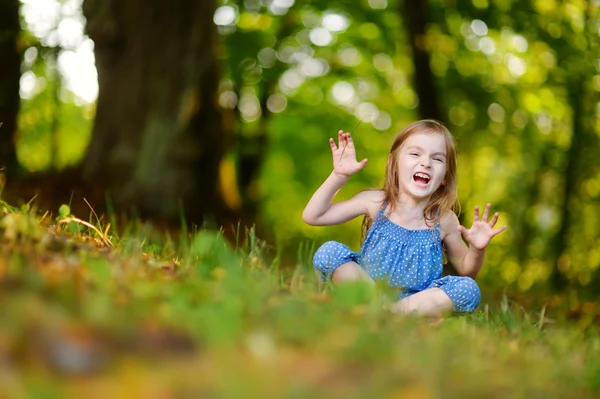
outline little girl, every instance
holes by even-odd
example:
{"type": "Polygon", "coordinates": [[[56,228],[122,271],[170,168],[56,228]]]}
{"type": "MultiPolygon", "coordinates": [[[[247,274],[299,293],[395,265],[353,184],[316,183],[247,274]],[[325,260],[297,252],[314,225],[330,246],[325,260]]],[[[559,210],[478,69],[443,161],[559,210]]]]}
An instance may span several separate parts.
{"type": "Polygon", "coordinates": [[[338,146],[330,139],[333,161],[333,171],[312,197],[304,209],[303,219],[306,223],[317,226],[340,224],[364,214],[369,226],[360,253],[353,252],[346,245],[332,241],[327,242],[318,249],[313,258],[314,267],[325,278],[331,278],[335,284],[345,281],[363,279],[372,283],[377,279],[386,279],[389,285],[402,289],[398,299],[390,309],[397,313],[411,313],[435,317],[452,310],[456,312],[472,312],[480,302],[480,291],[474,279],[482,267],[486,247],[493,237],[505,230],[506,226],[494,230],[498,217],[498,212],[488,221],[490,203],[486,206],[480,218],[478,206],[474,210],[474,222],[470,229],[461,226],[453,209],[458,208],[456,177],[456,143],[446,127],[434,120],[422,120],[405,127],[394,140],[387,162],[385,182],[382,190],[374,189],[363,191],[346,201],[331,203],[337,192],[352,176],[366,166],[367,159],[357,162],[354,144],[349,133],[338,131],[338,146]],[[444,247],[449,261],[461,276],[442,276],[444,247]],[[462,240],[461,232],[469,245],[462,240]]]}

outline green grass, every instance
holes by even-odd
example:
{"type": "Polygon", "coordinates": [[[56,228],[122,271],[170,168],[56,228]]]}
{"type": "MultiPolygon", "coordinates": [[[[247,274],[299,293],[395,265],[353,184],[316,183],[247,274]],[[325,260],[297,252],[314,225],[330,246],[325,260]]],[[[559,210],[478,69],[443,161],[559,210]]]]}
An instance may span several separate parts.
{"type": "Polygon", "coordinates": [[[27,209],[9,208],[0,204],[0,396],[20,398],[219,397],[388,397],[392,398],[465,397],[600,397],[600,338],[594,321],[555,321],[547,316],[546,308],[526,309],[505,297],[499,301],[484,301],[475,314],[449,318],[434,327],[426,320],[388,315],[380,304],[392,294],[382,288],[374,292],[360,283],[334,288],[319,283],[310,266],[311,244],[300,244],[295,265],[280,265],[281,254],[250,232],[238,233],[237,244],[231,244],[218,232],[200,230],[174,237],[159,233],[146,223],[131,223],[117,236],[112,234],[106,220],[91,213],[88,221],[95,229],[76,221],[64,207],[56,218],[27,209]]]}

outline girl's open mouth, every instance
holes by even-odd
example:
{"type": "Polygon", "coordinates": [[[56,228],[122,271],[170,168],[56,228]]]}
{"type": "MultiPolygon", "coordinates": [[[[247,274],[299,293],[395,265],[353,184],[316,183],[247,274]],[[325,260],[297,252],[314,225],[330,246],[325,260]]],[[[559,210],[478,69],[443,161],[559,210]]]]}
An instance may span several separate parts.
{"type": "Polygon", "coordinates": [[[420,172],[413,174],[413,180],[418,187],[426,187],[429,183],[431,179],[429,175],[425,173],[420,172]]]}

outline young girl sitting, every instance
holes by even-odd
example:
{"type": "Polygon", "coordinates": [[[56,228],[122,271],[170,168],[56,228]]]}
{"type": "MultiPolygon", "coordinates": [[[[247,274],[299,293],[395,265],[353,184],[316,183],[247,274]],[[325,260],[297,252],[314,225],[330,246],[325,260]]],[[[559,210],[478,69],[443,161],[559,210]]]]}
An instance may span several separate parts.
{"type": "Polygon", "coordinates": [[[493,237],[505,230],[506,226],[494,230],[498,217],[496,212],[488,222],[490,203],[486,206],[480,218],[478,206],[474,210],[474,221],[470,229],[461,226],[453,209],[458,208],[456,177],[456,143],[446,127],[434,120],[422,120],[405,127],[395,138],[388,159],[383,190],[374,189],[363,191],[346,201],[332,203],[336,194],[349,178],[367,165],[367,159],[357,162],[354,144],[349,133],[338,131],[338,146],[330,139],[333,161],[333,171],[312,197],[304,209],[303,220],[308,224],[318,226],[340,224],[364,214],[369,226],[360,253],[355,253],[345,245],[334,241],[327,242],[318,249],[313,258],[314,266],[324,278],[330,278],[337,284],[346,281],[363,279],[372,283],[378,279],[386,279],[389,285],[402,289],[398,299],[390,309],[396,313],[415,313],[419,315],[435,317],[452,310],[456,312],[472,312],[480,302],[480,291],[474,279],[480,270],[484,261],[485,249],[493,237]],[[443,261],[443,247],[450,263],[460,275],[442,277],[443,261]],[[461,232],[469,246],[462,240],[461,232]]]}

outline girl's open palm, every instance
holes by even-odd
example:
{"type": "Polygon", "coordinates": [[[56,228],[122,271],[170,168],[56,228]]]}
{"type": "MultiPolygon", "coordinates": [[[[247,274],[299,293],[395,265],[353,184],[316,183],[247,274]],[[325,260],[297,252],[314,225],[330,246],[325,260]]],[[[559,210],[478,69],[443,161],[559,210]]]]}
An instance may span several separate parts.
{"type": "Polygon", "coordinates": [[[337,147],[333,138],[329,138],[330,145],[332,152],[334,172],[339,175],[350,176],[354,174],[363,168],[364,168],[367,163],[367,158],[357,163],[355,147],[352,139],[350,133],[344,133],[341,129],[338,133],[338,145],[337,147]]]}
{"type": "Polygon", "coordinates": [[[493,237],[506,230],[507,226],[503,226],[496,229],[493,228],[498,220],[498,215],[497,211],[489,222],[488,221],[489,212],[491,205],[487,203],[480,221],[479,212],[479,208],[477,205],[474,210],[474,220],[470,229],[466,229],[463,225],[458,226],[458,230],[460,231],[471,247],[481,250],[485,249],[493,237]]]}

